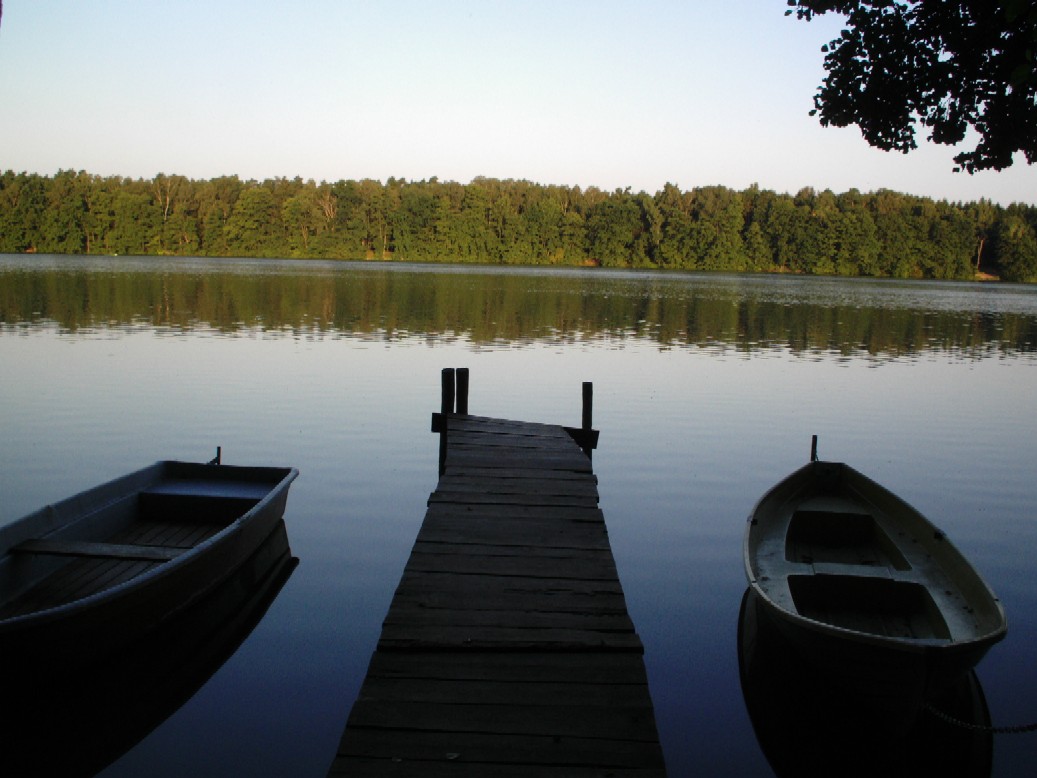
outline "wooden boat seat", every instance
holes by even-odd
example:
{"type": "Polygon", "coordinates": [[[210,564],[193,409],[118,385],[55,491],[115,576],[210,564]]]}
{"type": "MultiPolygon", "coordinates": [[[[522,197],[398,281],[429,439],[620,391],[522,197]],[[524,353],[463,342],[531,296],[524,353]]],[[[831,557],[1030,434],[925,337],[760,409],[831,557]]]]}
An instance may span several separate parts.
{"type": "Polygon", "coordinates": [[[823,562],[816,562],[809,566],[813,575],[851,575],[859,577],[905,580],[914,580],[911,576],[904,576],[886,566],[827,563],[823,562]]]}
{"type": "Polygon", "coordinates": [[[862,567],[891,568],[898,571],[910,571],[911,565],[871,511],[832,510],[824,506],[801,506],[791,514],[786,537],[786,556],[789,561],[857,566],[862,567]]]}
{"type": "Polygon", "coordinates": [[[169,521],[225,525],[237,519],[256,505],[262,497],[258,493],[263,486],[246,482],[216,482],[204,481],[196,483],[169,481],[140,492],[138,498],[139,518],[148,521],[169,521]]]}
{"type": "Polygon", "coordinates": [[[167,546],[156,546],[53,539],[30,539],[10,548],[13,552],[33,554],[78,557],[103,558],[148,561],[168,561],[192,549],[167,546]]]}
{"type": "Polygon", "coordinates": [[[927,588],[922,584],[877,577],[848,576],[834,575],[820,579],[816,576],[797,576],[789,576],[788,583],[797,612],[805,617],[844,628],[871,634],[920,640],[946,641],[951,639],[951,630],[927,588]]]}
{"type": "Polygon", "coordinates": [[[142,491],[142,495],[193,496],[207,499],[218,499],[216,498],[250,500],[254,503],[266,496],[271,486],[267,481],[255,481],[224,479],[176,479],[170,478],[153,485],[142,491]]]}

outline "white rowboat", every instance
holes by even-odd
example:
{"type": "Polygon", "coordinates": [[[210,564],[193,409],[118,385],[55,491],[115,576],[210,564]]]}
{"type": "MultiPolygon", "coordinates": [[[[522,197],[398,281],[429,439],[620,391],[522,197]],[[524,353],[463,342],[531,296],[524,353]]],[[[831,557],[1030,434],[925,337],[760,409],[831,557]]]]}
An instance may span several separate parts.
{"type": "Polygon", "coordinates": [[[814,651],[821,662],[842,669],[844,678],[865,687],[876,682],[913,688],[918,694],[948,684],[973,667],[993,644],[1005,637],[1007,626],[1003,606],[980,576],[940,530],[902,499],[844,463],[812,461],[769,490],[751,512],[744,536],[744,566],[749,583],[779,627],[802,648],[814,651]]]}

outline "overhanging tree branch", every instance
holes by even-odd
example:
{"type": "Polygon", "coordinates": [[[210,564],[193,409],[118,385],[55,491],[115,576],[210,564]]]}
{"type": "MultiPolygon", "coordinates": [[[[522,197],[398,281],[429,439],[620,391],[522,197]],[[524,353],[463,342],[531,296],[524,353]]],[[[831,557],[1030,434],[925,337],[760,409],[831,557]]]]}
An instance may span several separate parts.
{"type": "Polygon", "coordinates": [[[964,141],[970,128],[979,136],[975,148],[955,155],[956,171],[1000,170],[1012,165],[1015,153],[1020,151],[1031,165],[1037,158],[1037,0],[788,0],[789,13],[809,22],[814,16],[834,11],[847,19],[840,37],[822,47],[827,74],[814,97],[814,112],[824,126],[858,125],[869,144],[879,148],[907,153],[916,147],[916,123],[928,129],[930,141],[954,146],[964,141]]]}

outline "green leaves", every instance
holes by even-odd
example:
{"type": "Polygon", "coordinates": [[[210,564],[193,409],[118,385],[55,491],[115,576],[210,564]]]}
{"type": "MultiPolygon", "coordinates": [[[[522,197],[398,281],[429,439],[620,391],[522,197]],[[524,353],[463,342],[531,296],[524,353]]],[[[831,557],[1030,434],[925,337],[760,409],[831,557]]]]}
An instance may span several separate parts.
{"type": "Polygon", "coordinates": [[[1037,234],[1037,207],[1014,207],[1012,228],[993,240],[1004,211],[987,203],[963,206],[890,192],[837,194],[805,188],[794,196],[751,188],[742,193],[719,185],[683,191],[671,183],[655,194],[539,185],[524,181],[479,178],[466,185],[439,181],[339,181],[331,184],[282,179],[242,182],[235,175],[201,182],[162,174],[149,182],[65,171],[50,177],[9,172],[0,174],[0,252],[157,254],[332,258],[523,264],[599,264],[618,267],[660,267],[684,270],[803,272],[935,278],[971,278],[981,252],[984,270],[997,273],[1002,249],[1006,258],[1002,271],[1017,279],[1035,278],[1030,259],[1037,234]]]}
{"type": "Polygon", "coordinates": [[[814,15],[835,12],[846,15],[847,27],[839,38],[822,47],[827,75],[815,98],[815,114],[823,125],[846,126],[856,123],[871,146],[905,153],[917,147],[916,124],[929,129],[932,142],[955,146],[963,141],[970,127],[979,139],[974,149],[953,156],[959,171],[1000,170],[1013,164],[1015,152],[1022,152],[1030,164],[1037,158],[1037,72],[1033,58],[1037,45],[1037,5],[1030,0],[975,2],[962,0],[788,0],[799,19],[809,21],[814,15]]]}

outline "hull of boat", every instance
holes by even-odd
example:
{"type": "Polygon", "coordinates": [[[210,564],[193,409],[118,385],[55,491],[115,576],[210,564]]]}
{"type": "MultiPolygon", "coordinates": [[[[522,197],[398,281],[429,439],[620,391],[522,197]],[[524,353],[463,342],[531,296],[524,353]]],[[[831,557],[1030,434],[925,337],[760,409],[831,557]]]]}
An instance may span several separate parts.
{"type": "Polygon", "coordinates": [[[23,672],[3,684],[4,705],[0,709],[0,723],[7,739],[0,753],[0,775],[94,775],[130,749],[189,700],[235,652],[257,626],[299,562],[291,554],[284,521],[279,521],[270,535],[234,573],[189,608],[172,617],[143,638],[88,665],[48,664],[45,672],[23,672]]]}

